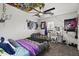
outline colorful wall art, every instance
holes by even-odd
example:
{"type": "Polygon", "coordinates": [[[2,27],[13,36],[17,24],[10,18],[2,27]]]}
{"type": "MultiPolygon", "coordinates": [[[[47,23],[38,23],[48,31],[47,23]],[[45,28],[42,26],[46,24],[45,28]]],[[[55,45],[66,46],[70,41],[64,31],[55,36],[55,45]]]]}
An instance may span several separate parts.
{"type": "Polygon", "coordinates": [[[78,22],[77,18],[72,18],[74,19],[70,19],[64,20],[64,30],[67,31],[76,31],[78,22]]]}
{"type": "Polygon", "coordinates": [[[78,18],[74,18],[70,19],[64,20],[64,30],[67,32],[74,32],[75,34],[75,39],[78,39],[78,18]]]}

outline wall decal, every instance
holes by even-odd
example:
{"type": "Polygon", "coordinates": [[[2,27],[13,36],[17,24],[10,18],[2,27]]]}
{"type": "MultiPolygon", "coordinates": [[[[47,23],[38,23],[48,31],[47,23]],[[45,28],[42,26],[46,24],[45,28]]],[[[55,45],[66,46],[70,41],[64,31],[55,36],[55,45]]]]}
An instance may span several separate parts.
{"type": "Polygon", "coordinates": [[[28,28],[31,29],[33,28],[33,22],[31,21],[30,20],[27,24],[28,28]]]}
{"type": "Polygon", "coordinates": [[[38,23],[33,21],[30,21],[26,20],[28,28],[31,29],[37,29],[38,27],[38,23]]]}

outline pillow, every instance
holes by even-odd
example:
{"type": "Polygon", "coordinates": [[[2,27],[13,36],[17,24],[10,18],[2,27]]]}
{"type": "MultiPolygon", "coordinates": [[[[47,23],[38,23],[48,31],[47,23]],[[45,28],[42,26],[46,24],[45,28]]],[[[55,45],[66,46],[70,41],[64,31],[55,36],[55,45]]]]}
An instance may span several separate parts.
{"type": "Polygon", "coordinates": [[[4,43],[2,44],[7,43],[14,49],[15,49],[15,47],[11,45],[7,39],[2,36],[1,35],[0,42],[0,43],[4,43]]]}
{"type": "Polygon", "coordinates": [[[18,47],[19,45],[15,40],[9,39],[8,38],[9,43],[13,45],[14,47],[18,47]]]}
{"type": "Polygon", "coordinates": [[[15,52],[13,48],[7,43],[0,43],[0,48],[1,48],[6,52],[11,55],[13,55],[15,52]]]}
{"type": "Polygon", "coordinates": [[[8,40],[9,39],[4,39],[6,40],[2,43],[7,43],[14,49],[16,48],[11,44],[10,43],[8,40]]]}

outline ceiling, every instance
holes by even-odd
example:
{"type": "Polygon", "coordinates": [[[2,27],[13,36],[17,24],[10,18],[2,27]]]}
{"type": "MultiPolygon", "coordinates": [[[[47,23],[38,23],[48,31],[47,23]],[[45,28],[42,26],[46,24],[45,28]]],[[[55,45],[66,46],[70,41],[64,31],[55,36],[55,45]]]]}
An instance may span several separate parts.
{"type": "MultiPolygon", "coordinates": [[[[53,7],[55,7],[55,10],[50,11],[54,13],[54,15],[59,15],[71,12],[73,12],[77,11],[79,7],[79,3],[45,3],[45,7],[41,9],[43,10],[42,11],[49,9],[53,7]]],[[[35,12],[33,9],[31,12],[35,12]]],[[[38,9],[37,7],[36,9],[38,9]]]]}
{"type": "MultiPolygon", "coordinates": [[[[50,11],[55,14],[53,15],[59,15],[67,13],[74,12],[78,10],[79,10],[78,7],[79,9],[79,3],[45,3],[44,9],[43,7],[41,10],[42,11],[44,11],[53,7],[55,7],[55,10],[50,11]]],[[[34,10],[30,11],[32,12],[36,12],[36,13],[28,13],[28,15],[32,15],[31,16],[37,13],[37,12],[34,10]]],[[[50,15],[45,15],[41,16],[41,18],[48,17],[50,17],[50,15]]],[[[38,9],[40,8],[35,8],[38,9]]],[[[1,7],[1,3],[0,5],[1,7]]],[[[35,17],[37,17],[36,15],[35,17]]],[[[0,11],[1,11],[1,10],[0,9],[0,11]]]]}
{"type": "Polygon", "coordinates": [[[50,4],[45,4],[45,6],[44,10],[54,7],[55,7],[55,10],[51,12],[54,12],[55,15],[58,15],[71,12],[76,11],[78,10],[79,4],[75,3],[52,3],[54,4],[48,3],[50,4]]]}
{"type": "MultiPolygon", "coordinates": [[[[44,11],[53,7],[55,7],[55,10],[51,11],[52,13],[53,11],[54,15],[58,15],[67,13],[77,11],[79,7],[79,3],[45,3],[45,5],[43,9],[42,7],[42,11],[44,11]]],[[[37,12],[33,10],[32,10],[31,12],[37,12]]],[[[1,7],[1,3],[0,5],[1,7]]],[[[38,9],[37,7],[36,9],[38,9]]]]}

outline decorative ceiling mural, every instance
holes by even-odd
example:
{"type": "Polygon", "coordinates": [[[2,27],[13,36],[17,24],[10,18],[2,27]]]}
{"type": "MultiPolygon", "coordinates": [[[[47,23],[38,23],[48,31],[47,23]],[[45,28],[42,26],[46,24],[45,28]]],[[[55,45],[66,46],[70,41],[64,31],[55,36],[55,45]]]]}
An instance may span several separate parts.
{"type": "Polygon", "coordinates": [[[46,5],[43,3],[7,3],[10,5],[20,9],[27,12],[31,11],[32,9],[38,7],[40,9],[44,7],[46,5]]]}

